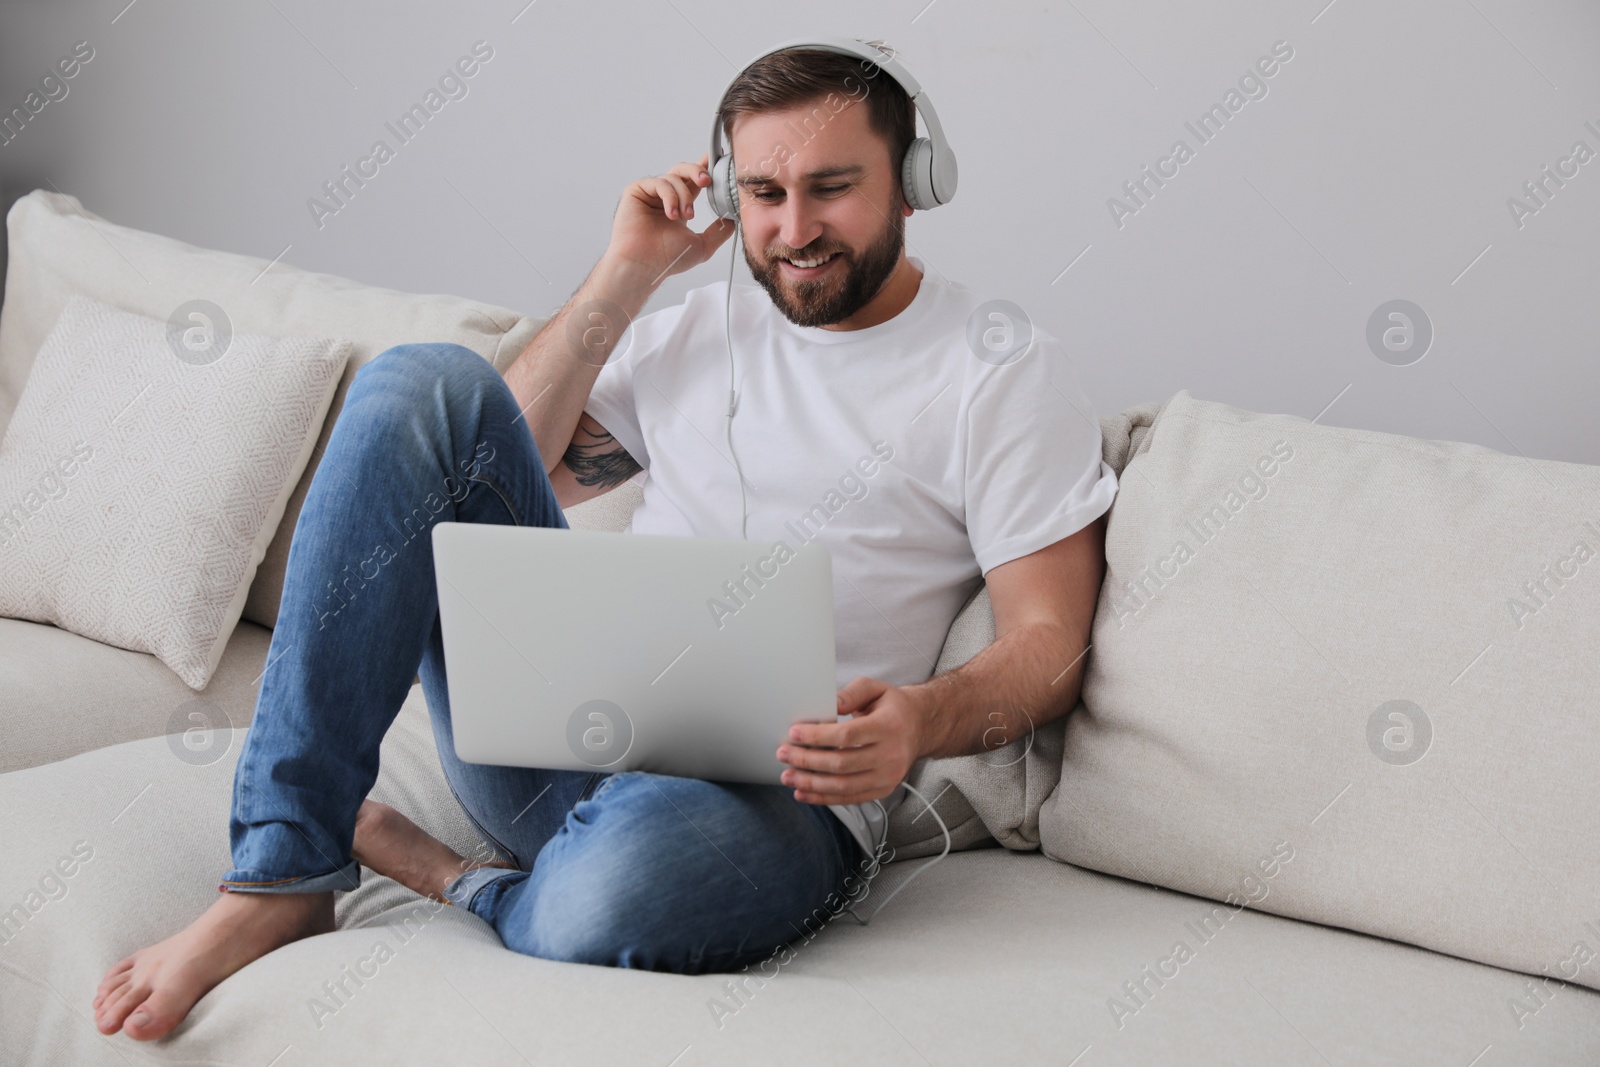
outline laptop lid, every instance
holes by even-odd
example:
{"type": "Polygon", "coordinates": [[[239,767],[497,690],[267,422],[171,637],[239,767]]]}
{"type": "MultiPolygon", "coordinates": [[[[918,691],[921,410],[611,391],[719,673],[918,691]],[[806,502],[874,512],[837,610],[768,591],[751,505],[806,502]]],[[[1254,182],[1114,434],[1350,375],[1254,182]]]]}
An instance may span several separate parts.
{"type": "Polygon", "coordinates": [[[786,766],[773,754],[794,721],[837,721],[831,559],[822,546],[578,530],[442,521],[433,527],[432,542],[456,755],[468,762],[574,770],[643,770],[717,780],[778,784],[786,766]]]}

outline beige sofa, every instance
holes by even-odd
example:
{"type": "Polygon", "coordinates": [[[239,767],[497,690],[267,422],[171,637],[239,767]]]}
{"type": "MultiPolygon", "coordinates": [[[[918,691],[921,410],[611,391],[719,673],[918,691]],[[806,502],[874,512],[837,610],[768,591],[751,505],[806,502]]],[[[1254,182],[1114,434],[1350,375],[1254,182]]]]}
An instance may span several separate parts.
{"type": "MultiPolygon", "coordinates": [[[[427,901],[372,873],[337,901],[338,931],[279,950],[222,983],[169,1038],[146,1046],[95,1031],[89,1004],[104,968],[136,948],[172,933],[209,905],[229,861],[227,824],[233,768],[265,663],[293,522],[352,374],[380,350],[403,341],[457,340],[505,369],[541,321],[458,298],[394,293],[117,227],[68,197],[36,192],[14,207],[0,342],[0,433],[23,391],[31,359],[72,291],[156,317],[197,294],[226,306],[239,329],[352,338],[356,351],[216,674],[203,692],[192,691],[158,660],[35,622],[0,618],[0,1062],[13,1063],[812,1063],[1592,1065],[1600,1061],[1600,964],[1575,946],[1600,950],[1600,726],[1592,638],[1600,635],[1600,579],[1577,569],[1518,631],[1505,632],[1503,599],[1567,551],[1568,534],[1600,497],[1600,468],[1525,460],[1469,446],[1324,427],[1178,396],[1102,419],[1106,457],[1121,476],[1083,703],[1070,716],[987,756],[922,763],[912,778],[953,832],[954,852],[923,872],[944,841],[922,804],[903,804],[891,827],[896,852],[864,903],[865,927],[844,916],[748,974],[688,977],[554,963],[508,953],[481,919],[427,901]],[[212,722],[206,760],[182,752],[179,731],[212,722]],[[1427,706],[1428,741],[1412,733],[1427,706]]],[[[377,795],[465,854],[478,845],[441,776],[420,686],[414,686],[384,744],[377,795]]],[[[982,593],[956,619],[937,669],[956,667],[994,638],[982,593]]],[[[641,494],[635,482],[567,513],[573,527],[620,528],[641,494]]]]}

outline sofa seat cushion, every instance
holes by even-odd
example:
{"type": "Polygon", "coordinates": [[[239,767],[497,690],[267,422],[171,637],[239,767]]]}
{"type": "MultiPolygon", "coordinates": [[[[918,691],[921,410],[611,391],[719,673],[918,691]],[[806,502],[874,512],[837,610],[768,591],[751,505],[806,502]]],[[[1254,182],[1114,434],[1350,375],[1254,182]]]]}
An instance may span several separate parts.
{"type": "MultiPolygon", "coordinates": [[[[107,745],[201,728],[244,728],[252,720],[258,693],[257,682],[265,666],[272,631],[253,623],[239,622],[205,691],[197,694],[155,656],[110,646],[50,625],[0,617],[0,773],[51,762],[107,745]]],[[[191,759],[205,759],[204,752],[185,749],[191,759]]],[[[191,747],[204,740],[190,733],[191,747]]]]}
{"type": "MultiPolygon", "coordinates": [[[[1220,905],[998,847],[953,854],[921,875],[924,859],[887,864],[861,908],[867,927],[844,916],[765,965],[750,968],[736,1000],[727,975],[681,976],[548,961],[510,953],[475,915],[433,904],[366,870],[358,890],[335,896],[339,930],[291,945],[241,970],[204,997],[174,1034],[151,1046],[97,1034],[88,1008],[103,970],[133,950],[177,931],[215,899],[217,879],[229,863],[227,822],[239,734],[211,764],[184,763],[160,737],[131,742],[0,777],[0,907],[0,1061],[23,1063],[613,1063],[1004,1063],[1106,1065],[1164,1062],[1365,1064],[1486,1063],[1592,1064],[1600,1054],[1600,993],[1553,986],[1544,1006],[1518,1020],[1507,1003],[1530,1000],[1525,976],[1372,937],[1220,905]],[[67,877],[50,875],[59,859],[87,853],[67,877]],[[1178,941],[1190,950],[1183,962],[1171,962],[1178,941]]],[[[479,844],[440,774],[420,685],[414,686],[383,746],[376,798],[395,805],[464,855],[479,844]]]]}

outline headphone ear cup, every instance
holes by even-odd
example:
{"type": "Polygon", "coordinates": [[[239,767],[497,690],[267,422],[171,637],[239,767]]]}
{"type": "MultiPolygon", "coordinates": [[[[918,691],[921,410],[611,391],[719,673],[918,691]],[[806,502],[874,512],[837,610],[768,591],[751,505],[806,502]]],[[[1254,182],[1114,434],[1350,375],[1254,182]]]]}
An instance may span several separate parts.
{"type": "Polygon", "coordinates": [[[706,190],[707,198],[712,209],[718,217],[732,219],[737,216],[738,204],[731,153],[719,158],[713,166],[710,173],[711,180],[706,190]]]}
{"type": "Polygon", "coordinates": [[[907,202],[913,209],[927,211],[939,205],[933,188],[932,171],[933,150],[930,139],[920,136],[909,145],[902,162],[901,173],[901,185],[907,202]]]}

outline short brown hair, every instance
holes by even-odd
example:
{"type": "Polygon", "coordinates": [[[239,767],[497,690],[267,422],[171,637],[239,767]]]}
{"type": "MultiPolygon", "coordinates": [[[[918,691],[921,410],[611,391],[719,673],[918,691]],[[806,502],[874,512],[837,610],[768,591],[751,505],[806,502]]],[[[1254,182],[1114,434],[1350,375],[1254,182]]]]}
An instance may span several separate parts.
{"type": "MultiPolygon", "coordinates": [[[[728,152],[732,150],[732,126],[737,115],[779,110],[822,99],[831,93],[858,99],[865,86],[869,127],[887,143],[894,186],[899,189],[901,160],[916,135],[914,104],[898,81],[869,60],[825,50],[797,47],[768,54],[746,68],[731,84],[719,107],[718,115],[728,152]]],[[[866,43],[892,59],[896,52],[879,40],[866,43]]]]}

